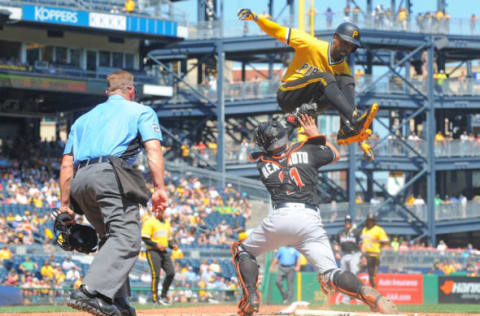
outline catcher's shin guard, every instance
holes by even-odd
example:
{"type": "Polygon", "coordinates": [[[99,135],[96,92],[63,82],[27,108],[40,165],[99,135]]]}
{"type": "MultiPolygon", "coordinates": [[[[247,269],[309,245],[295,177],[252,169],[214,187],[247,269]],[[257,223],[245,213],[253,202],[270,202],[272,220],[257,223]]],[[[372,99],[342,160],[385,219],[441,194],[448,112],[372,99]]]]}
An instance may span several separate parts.
{"type": "Polygon", "coordinates": [[[232,260],[235,267],[240,286],[241,286],[243,295],[238,305],[238,314],[246,316],[253,315],[253,313],[258,312],[260,303],[260,295],[257,289],[258,273],[258,265],[255,258],[241,247],[240,242],[234,242],[231,246],[232,260]]]}
{"type": "Polygon", "coordinates": [[[372,287],[366,286],[352,273],[348,271],[338,270],[330,270],[323,274],[319,274],[318,278],[321,286],[321,288],[325,295],[331,295],[338,291],[344,294],[360,300],[370,307],[371,311],[378,312],[385,314],[397,314],[398,312],[397,308],[391,300],[381,295],[374,289],[372,287]]]}

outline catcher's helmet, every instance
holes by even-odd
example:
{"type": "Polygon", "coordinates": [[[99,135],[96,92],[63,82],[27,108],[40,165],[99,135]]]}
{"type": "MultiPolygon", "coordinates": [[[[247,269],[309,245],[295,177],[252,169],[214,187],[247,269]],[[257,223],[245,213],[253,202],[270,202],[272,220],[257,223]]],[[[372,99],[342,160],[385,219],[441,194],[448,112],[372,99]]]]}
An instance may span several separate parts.
{"type": "Polygon", "coordinates": [[[360,38],[360,31],[358,27],[354,24],[349,22],[344,22],[337,27],[335,34],[336,34],[343,40],[351,43],[355,45],[357,47],[355,48],[361,47],[360,38]]]}
{"type": "Polygon", "coordinates": [[[265,122],[261,123],[256,129],[254,135],[254,140],[257,145],[265,152],[270,153],[275,152],[279,149],[284,146],[288,143],[288,130],[283,121],[271,120],[273,121],[265,122]]]}

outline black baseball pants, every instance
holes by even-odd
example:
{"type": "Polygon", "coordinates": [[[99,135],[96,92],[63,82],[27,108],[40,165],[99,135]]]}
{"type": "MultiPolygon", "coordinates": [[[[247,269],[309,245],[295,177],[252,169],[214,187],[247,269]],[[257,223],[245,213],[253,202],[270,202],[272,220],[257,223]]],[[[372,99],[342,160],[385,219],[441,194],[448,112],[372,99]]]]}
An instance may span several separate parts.
{"type": "Polygon", "coordinates": [[[165,251],[151,250],[147,250],[147,259],[150,266],[152,277],[152,292],[153,300],[155,303],[159,300],[157,296],[160,272],[160,268],[164,270],[166,274],[162,286],[161,297],[166,297],[170,286],[173,280],[175,275],[174,266],[169,252],[165,251]]]}
{"type": "Polygon", "coordinates": [[[277,92],[277,102],[284,113],[292,112],[303,104],[315,102],[319,106],[319,110],[325,109],[331,106],[337,110],[343,117],[350,121],[354,110],[354,81],[352,77],[347,75],[343,75],[335,76],[330,73],[318,72],[311,75],[283,83],[279,88],[277,92]]]}
{"type": "Polygon", "coordinates": [[[367,260],[367,269],[369,277],[369,281],[372,287],[375,288],[376,288],[377,284],[376,283],[376,275],[378,267],[380,262],[378,257],[374,256],[366,256],[367,260]]]}

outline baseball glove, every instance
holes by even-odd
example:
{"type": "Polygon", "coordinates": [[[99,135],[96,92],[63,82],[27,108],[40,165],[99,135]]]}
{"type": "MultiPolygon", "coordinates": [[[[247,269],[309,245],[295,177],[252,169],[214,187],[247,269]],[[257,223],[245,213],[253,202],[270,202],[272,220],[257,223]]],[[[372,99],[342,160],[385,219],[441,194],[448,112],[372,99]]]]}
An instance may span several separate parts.
{"type": "Polygon", "coordinates": [[[97,251],[98,240],[96,231],[91,227],[74,223],[73,217],[67,213],[62,213],[57,210],[52,212],[52,216],[54,219],[54,225],[55,243],[66,251],[71,251],[75,250],[86,254],[97,251]]]}

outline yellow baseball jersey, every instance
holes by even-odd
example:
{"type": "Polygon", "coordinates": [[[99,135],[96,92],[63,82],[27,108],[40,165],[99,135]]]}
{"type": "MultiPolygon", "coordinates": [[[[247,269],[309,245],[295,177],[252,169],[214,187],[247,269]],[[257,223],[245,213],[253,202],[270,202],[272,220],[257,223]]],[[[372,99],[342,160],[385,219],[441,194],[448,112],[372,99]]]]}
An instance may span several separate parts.
{"type": "Polygon", "coordinates": [[[335,75],[347,75],[352,76],[350,68],[346,61],[333,62],[330,57],[330,43],[325,41],[320,40],[300,30],[283,27],[272,21],[264,17],[259,17],[257,23],[264,32],[295,49],[295,54],[281,82],[288,82],[319,72],[326,72],[335,75]]]}
{"type": "MultiPolygon", "coordinates": [[[[158,220],[155,216],[150,216],[143,224],[141,233],[143,237],[151,239],[152,241],[165,247],[168,247],[168,242],[171,237],[171,228],[169,220],[162,221],[158,220]]],[[[150,249],[151,247],[147,245],[147,249],[150,249]]]]}
{"type": "Polygon", "coordinates": [[[366,227],[363,228],[361,236],[362,244],[362,252],[371,255],[379,255],[381,251],[381,242],[388,242],[388,237],[384,230],[380,226],[376,225],[369,229],[366,227]]]}

